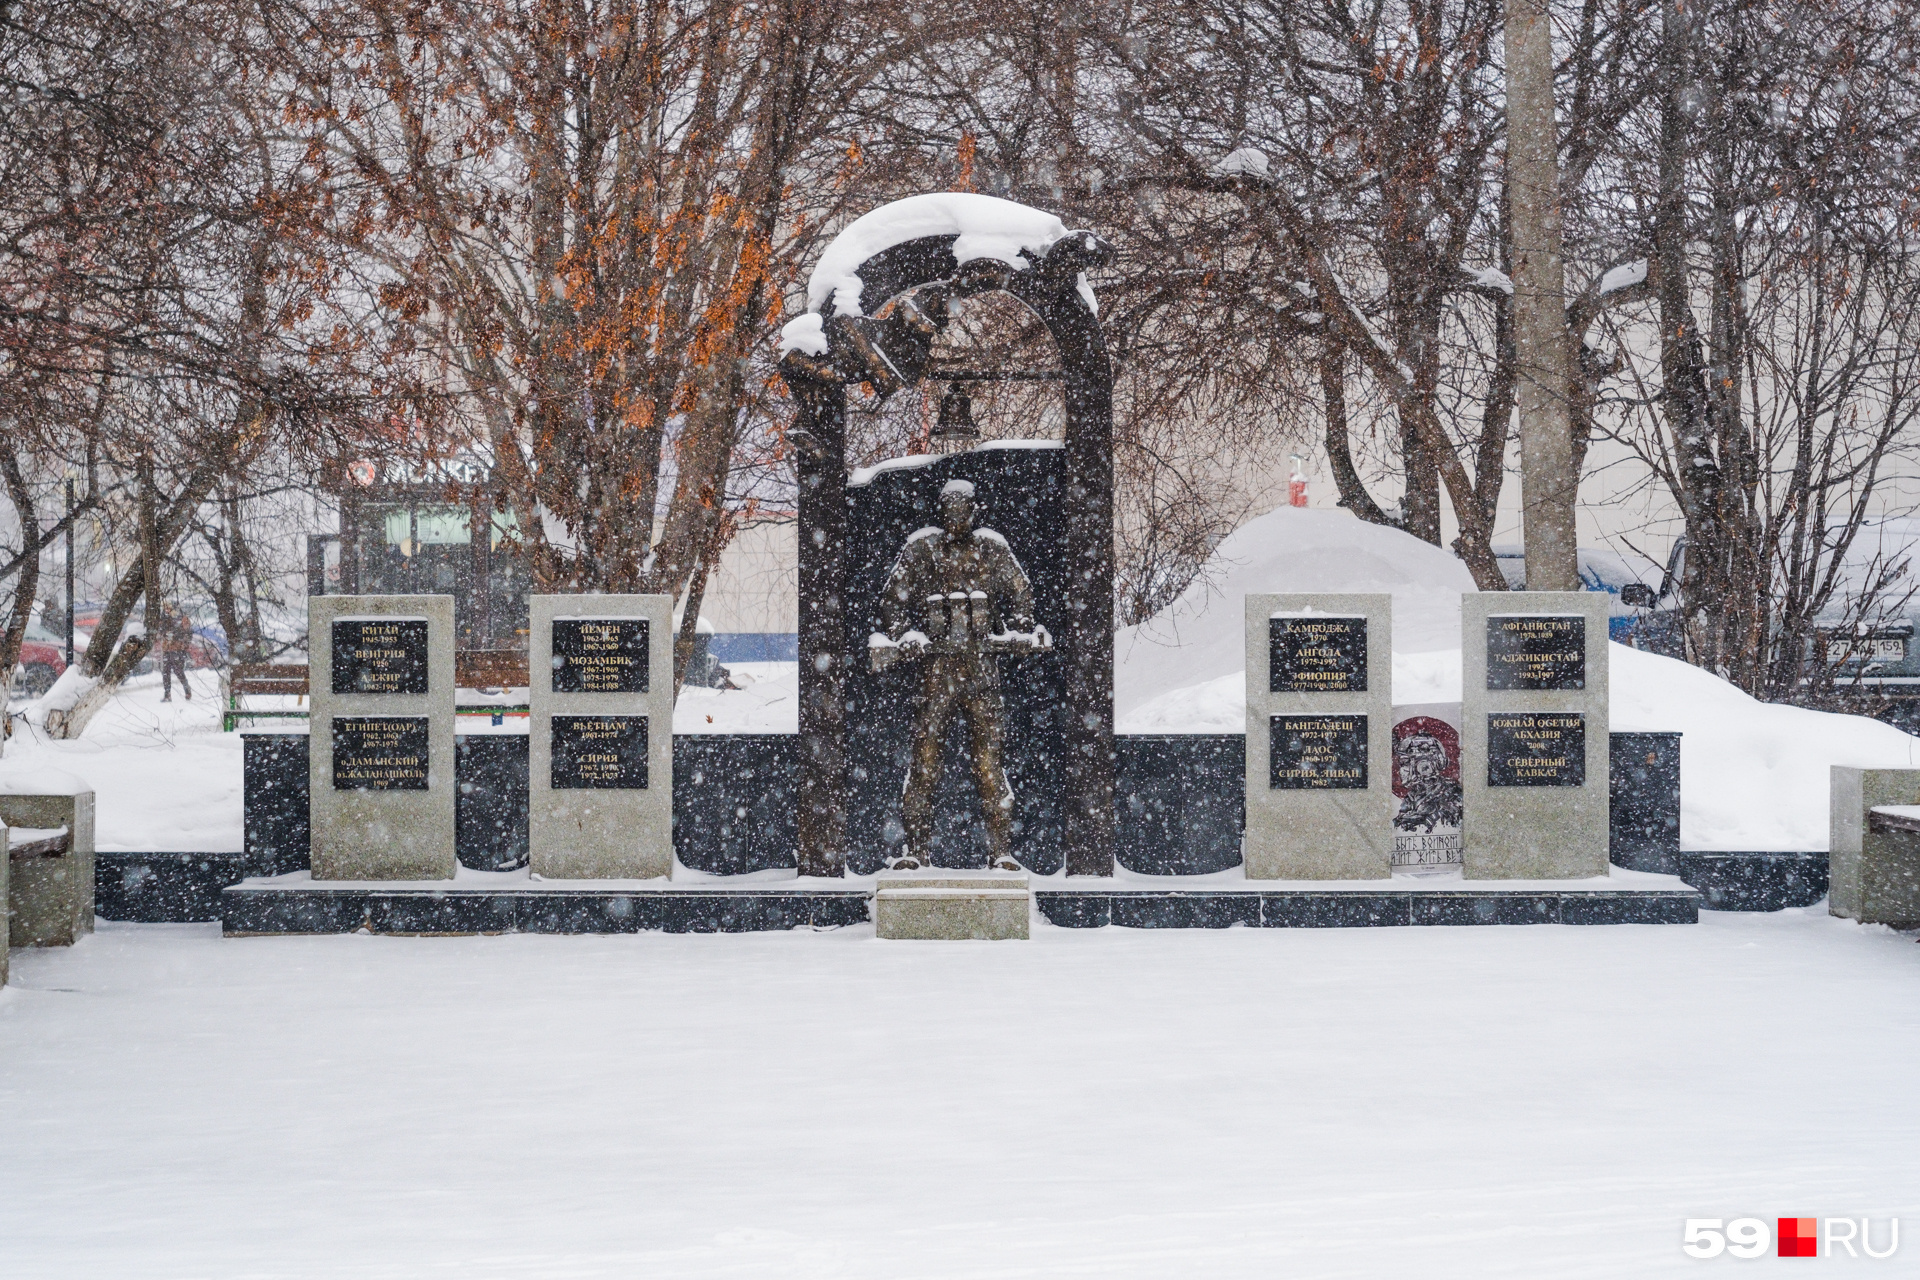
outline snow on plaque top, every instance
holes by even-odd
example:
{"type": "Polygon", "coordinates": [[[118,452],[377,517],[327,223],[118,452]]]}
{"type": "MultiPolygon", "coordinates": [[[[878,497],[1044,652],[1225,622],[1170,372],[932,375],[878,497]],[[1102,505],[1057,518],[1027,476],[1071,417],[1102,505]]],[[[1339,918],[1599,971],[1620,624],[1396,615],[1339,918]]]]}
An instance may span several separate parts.
{"type": "Polygon", "coordinates": [[[972,193],[931,193],[901,199],[870,211],[845,227],[823,253],[809,279],[807,313],[788,323],[782,330],[782,349],[822,355],[827,350],[820,319],[830,303],[835,315],[860,316],[863,284],[857,269],[872,257],[898,245],[921,238],[956,236],[952,251],[959,264],[978,259],[994,259],[1021,271],[1031,265],[1023,250],[1038,258],[1072,233],[1058,217],[1009,200],[972,193]]]}

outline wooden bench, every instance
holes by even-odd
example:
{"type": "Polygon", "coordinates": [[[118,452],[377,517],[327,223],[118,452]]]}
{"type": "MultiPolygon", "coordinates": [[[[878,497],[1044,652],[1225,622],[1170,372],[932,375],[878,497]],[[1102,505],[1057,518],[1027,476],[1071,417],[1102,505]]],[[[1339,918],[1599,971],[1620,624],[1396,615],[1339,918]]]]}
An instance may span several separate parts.
{"type": "MultiPolygon", "coordinates": [[[[223,731],[232,731],[242,720],[271,719],[308,719],[308,708],[265,710],[248,709],[241,700],[249,695],[307,697],[310,692],[310,667],[304,664],[235,664],[230,677],[227,709],[223,715],[223,731]]],[[[455,686],[468,689],[499,689],[526,688],[529,683],[528,655],[522,650],[457,650],[455,657],[455,686]]],[[[463,714],[523,713],[528,709],[523,705],[508,707],[483,707],[463,714]]]]}
{"type": "Polygon", "coordinates": [[[255,710],[244,706],[242,699],[249,695],[307,697],[309,693],[309,666],[305,664],[242,664],[234,665],[229,679],[228,704],[223,716],[223,732],[233,730],[241,720],[292,718],[305,719],[310,713],[305,709],[255,710]]]}
{"type": "Polygon", "coordinates": [[[71,851],[72,839],[70,831],[60,828],[49,831],[21,828],[12,830],[8,853],[10,861],[22,861],[39,858],[63,856],[71,851]]]}

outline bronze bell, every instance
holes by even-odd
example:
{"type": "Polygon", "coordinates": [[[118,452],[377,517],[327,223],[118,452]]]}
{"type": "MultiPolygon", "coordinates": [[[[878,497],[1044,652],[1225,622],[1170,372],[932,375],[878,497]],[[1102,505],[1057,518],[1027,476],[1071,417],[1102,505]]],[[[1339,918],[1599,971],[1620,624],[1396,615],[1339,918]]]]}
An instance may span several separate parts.
{"type": "Polygon", "coordinates": [[[979,433],[972,418],[970,397],[951,385],[940,401],[938,419],[932,438],[935,444],[948,449],[970,448],[979,441],[979,433]]]}

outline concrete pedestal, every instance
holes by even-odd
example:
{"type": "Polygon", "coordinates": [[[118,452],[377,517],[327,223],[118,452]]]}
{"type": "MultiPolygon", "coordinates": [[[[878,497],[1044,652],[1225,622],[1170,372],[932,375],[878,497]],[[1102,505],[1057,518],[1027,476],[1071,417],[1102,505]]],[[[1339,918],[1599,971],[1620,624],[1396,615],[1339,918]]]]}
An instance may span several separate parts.
{"type": "Polygon", "coordinates": [[[65,852],[15,860],[9,851],[6,896],[9,946],[69,946],[94,929],[94,792],[83,791],[71,794],[0,795],[0,821],[10,829],[15,846],[37,834],[66,829],[65,852]]]}
{"type": "Polygon", "coordinates": [[[1027,876],[1012,874],[879,874],[876,878],[874,917],[877,937],[887,939],[938,940],[1003,940],[1028,938],[1031,895],[1027,876]]]}
{"type": "Polygon", "coordinates": [[[309,741],[311,868],[315,880],[451,880],[455,874],[454,610],[451,596],[323,596],[309,600],[311,731],[309,741]],[[334,643],[337,628],[346,647],[336,654],[334,643]]]}
{"type": "Polygon", "coordinates": [[[1920,925],[1920,831],[1876,828],[1869,811],[1878,806],[1920,806],[1920,770],[1866,769],[1834,766],[1831,775],[1828,913],[1870,924],[1920,925]]]}
{"type": "Polygon", "coordinates": [[[1590,878],[1609,874],[1609,756],[1608,594],[1593,592],[1486,592],[1462,596],[1463,682],[1461,745],[1464,874],[1467,880],[1590,878]]]}
{"type": "Polygon", "coordinates": [[[1391,596],[1384,594],[1249,594],[1246,598],[1246,753],[1244,865],[1247,879],[1356,880],[1389,878],[1393,848],[1392,789],[1391,596]]]}
{"type": "Polygon", "coordinates": [[[672,867],[673,649],[672,599],[665,595],[536,595],[530,598],[529,842],[532,872],[546,879],[646,879],[670,876],[672,867]]]}

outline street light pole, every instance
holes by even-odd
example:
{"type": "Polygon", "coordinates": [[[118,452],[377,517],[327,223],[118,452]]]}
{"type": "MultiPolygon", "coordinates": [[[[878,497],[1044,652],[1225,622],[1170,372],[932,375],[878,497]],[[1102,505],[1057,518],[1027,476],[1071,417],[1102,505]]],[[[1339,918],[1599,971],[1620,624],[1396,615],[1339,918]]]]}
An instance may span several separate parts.
{"type": "Polygon", "coordinates": [[[69,476],[65,482],[67,517],[65,536],[65,597],[66,601],[65,640],[65,665],[70,668],[74,664],[75,650],[75,574],[74,551],[75,499],[73,479],[69,476]]]}

